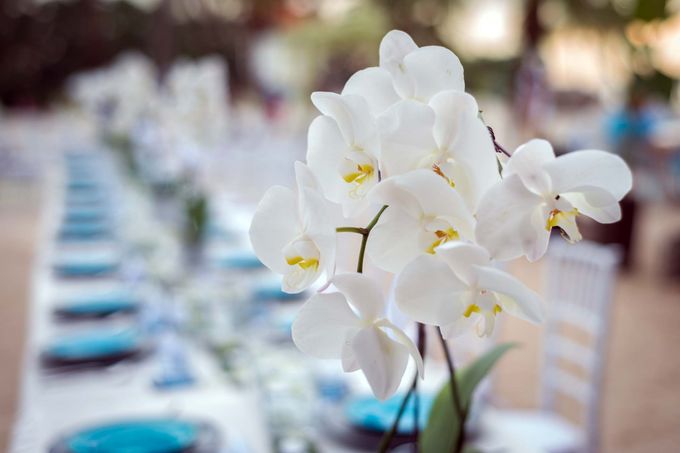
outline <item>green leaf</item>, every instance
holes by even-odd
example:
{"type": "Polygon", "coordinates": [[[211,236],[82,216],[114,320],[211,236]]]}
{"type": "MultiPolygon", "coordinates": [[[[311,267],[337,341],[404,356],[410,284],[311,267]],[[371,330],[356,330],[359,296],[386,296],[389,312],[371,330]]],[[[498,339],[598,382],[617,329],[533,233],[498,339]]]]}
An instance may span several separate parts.
{"type": "MultiPolygon", "coordinates": [[[[453,451],[459,434],[460,423],[458,414],[455,412],[451,389],[450,381],[447,381],[437,395],[430,412],[427,425],[419,439],[421,453],[444,453],[453,451]]],[[[516,343],[506,343],[494,347],[465,368],[457,372],[456,379],[463,409],[467,410],[476,387],[491,370],[499,359],[509,350],[515,347],[516,343]]]]}

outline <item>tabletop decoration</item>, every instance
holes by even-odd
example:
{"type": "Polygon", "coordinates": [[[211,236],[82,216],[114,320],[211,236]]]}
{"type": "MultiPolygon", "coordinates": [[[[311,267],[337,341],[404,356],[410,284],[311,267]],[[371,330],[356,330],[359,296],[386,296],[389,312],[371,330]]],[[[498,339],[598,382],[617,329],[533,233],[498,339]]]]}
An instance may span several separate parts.
{"type": "Polygon", "coordinates": [[[169,453],[190,451],[200,453],[214,452],[223,447],[224,440],[214,425],[201,421],[187,420],[180,418],[139,418],[109,421],[61,436],[50,450],[51,453],[81,453],[122,451],[165,452],[169,453]]]}
{"type": "Polygon", "coordinates": [[[621,219],[620,201],[632,187],[632,173],[620,157],[600,150],[575,151],[557,158],[546,140],[533,139],[510,154],[498,143],[492,129],[483,122],[476,100],[466,92],[462,65],[454,53],[441,46],[418,47],[408,34],[394,29],[383,38],[379,51],[379,66],[358,71],[348,80],[341,93],[312,93],[311,101],[321,114],[311,123],[308,134],[307,164],[296,162],[297,191],[275,185],[264,196],[252,220],[250,236],[254,252],[266,266],[283,277],[282,291],[298,293],[317,283],[324,286],[303,305],[292,326],[292,339],[300,350],[318,358],[340,360],[346,373],[361,369],[377,399],[384,400],[396,394],[411,358],[418,369],[399,407],[398,414],[379,448],[386,451],[423,373],[425,325],[436,326],[451,376],[435,399],[425,428],[418,438],[422,452],[461,452],[467,446],[465,429],[473,390],[511,345],[497,345],[463,370],[457,370],[445,342],[472,328],[480,337],[492,335],[496,318],[509,314],[538,324],[543,318],[543,307],[539,296],[510,274],[500,270],[495,263],[524,256],[533,262],[545,254],[552,229],[558,229],[569,243],[582,239],[575,219],[581,214],[601,223],[613,223],[621,219]],[[366,256],[375,266],[396,276],[394,299],[400,311],[416,322],[418,335],[414,342],[401,327],[387,317],[386,299],[376,281],[363,274],[366,256]],[[342,269],[336,261],[336,233],[360,235],[356,270],[342,269]],[[355,225],[372,214],[373,218],[365,227],[355,225]]]}

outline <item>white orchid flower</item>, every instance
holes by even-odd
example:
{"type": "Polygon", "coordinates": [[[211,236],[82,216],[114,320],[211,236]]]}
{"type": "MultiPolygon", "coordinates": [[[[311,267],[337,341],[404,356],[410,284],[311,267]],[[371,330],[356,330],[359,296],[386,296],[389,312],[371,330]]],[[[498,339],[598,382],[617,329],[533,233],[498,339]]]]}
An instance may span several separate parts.
{"type": "Polygon", "coordinates": [[[261,200],[253,217],[249,232],[252,245],[256,255],[270,270],[283,275],[282,290],[289,293],[297,293],[304,290],[317,280],[325,270],[327,278],[331,278],[334,270],[336,250],[335,211],[332,206],[321,194],[315,178],[307,166],[300,162],[295,162],[297,192],[282,186],[271,187],[261,200]]]}
{"type": "Polygon", "coordinates": [[[541,322],[543,317],[540,297],[512,276],[493,267],[488,252],[482,247],[470,243],[456,242],[439,247],[436,255],[424,255],[416,259],[406,266],[397,279],[395,290],[396,303],[402,312],[419,322],[440,326],[444,337],[449,338],[457,336],[475,325],[479,336],[488,336],[492,334],[496,316],[504,312],[535,323],[541,322]]]}
{"type": "Polygon", "coordinates": [[[345,216],[350,217],[355,216],[369,205],[365,195],[379,182],[379,164],[380,144],[375,121],[364,99],[355,95],[341,95],[325,92],[314,92],[311,100],[323,115],[316,118],[310,126],[308,133],[308,144],[307,159],[310,169],[315,173],[328,199],[342,205],[345,216]]]}
{"type": "Polygon", "coordinates": [[[440,46],[431,46],[419,47],[407,33],[397,30],[392,30],[386,34],[380,45],[379,56],[379,67],[371,67],[356,73],[347,81],[342,94],[358,94],[366,99],[374,115],[379,115],[386,109],[401,99],[406,99],[428,103],[433,96],[440,92],[450,90],[465,91],[463,68],[457,56],[447,48],[440,46]]]}
{"type": "Polygon", "coordinates": [[[392,30],[386,34],[380,45],[380,67],[388,71],[393,77],[395,91],[404,99],[412,99],[427,103],[432,96],[442,91],[449,90],[465,91],[463,67],[459,59],[451,50],[441,46],[427,46],[419,48],[407,33],[397,30],[392,30]]]}
{"type": "Polygon", "coordinates": [[[632,174],[625,162],[618,156],[600,150],[587,150],[572,152],[556,158],[550,144],[544,140],[534,139],[519,147],[508,161],[503,171],[503,180],[495,185],[484,195],[477,213],[476,239],[478,243],[486,248],[494,258],[504,260],[526,255],[530,261],[535,261],[545,254],[552,228],[559,227],[570,242],[576,242],[582,238],[576,223],[576,217],[581,214],[603,223],[612,223],[621,219],[620,201],[632,188],[632,174]]]}
{"type": "Polygon", "coordinates": [[[439,246],[447,242],[463,238],[472,240],[474,232],[474,219],[460,195],[447,183],[446,179],[432,171],[420,169],[382,181],[372,192],[370,197],[373,202],[389,206],[371,232],[367,245],[366,252],[375,265],[389,272],[397,273],[409,262],[418,256],[425,253],[434,254],[439,246]]]}
{"type": "Polygon", "coordinates": [[[444,91],[434,96],[427,105],[418,102],[406,100],[396,104],[385,112],[379,119],[379,126],[382,143],[381,159],[383,172],[385,177],[402,174],[418,168],[436,169],[462,195],[470,209],[474,211],[483,193],[500,180],[493,142],[486,127],[478,116],[479,111],[477,103],[473,97],[467,93],[455,91],[444,91]]]}
{"type": "Polygon", "coordinates": [[[293,341],[302,352],[321,359],[341,359],[343,368],[347,372],[362,370],[375,396],[383,401],[394,393],[400,384],[407,365],[409,354],[414,358],[419,374],[423,376],[423,361],[415,345],[405,333],[384,317],[386,307],[384,297],[375,282],[361,274],[342,274],[334,277],[332,282],[339,292],[316,294],[304,304],[292,326],[293,341]]]}

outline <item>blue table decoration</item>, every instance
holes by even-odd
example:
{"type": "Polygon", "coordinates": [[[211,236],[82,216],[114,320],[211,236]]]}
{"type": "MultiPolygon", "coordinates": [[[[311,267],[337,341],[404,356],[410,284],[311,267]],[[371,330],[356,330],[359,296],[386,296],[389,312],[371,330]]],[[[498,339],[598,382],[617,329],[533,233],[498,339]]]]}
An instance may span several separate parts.
{"type": "MultiPolygon", "coordinates": [[[[384,401],[380,401],[372,396],[363,396],[350,399],[345,406],[345,415],[350,424],[359,428],[377,432],[386,432],[391,428],[403,399],[403,395],[398,394],[384,401]]],[[[406,406],[404,414],[399,423],[397,433],[402,434],[411,434],[414,430],[414,398],[410,397],[406,406]]],[[[419,395],[419,428],[424,429],[433,401],[432,396],[427,394],[419,395]]]]}
{"type": "Polygon", "coordinates": [[[62,366],[84,364],[110,364],[139,354],[143,347],[143,339],[135,329],[115,330],[108,329],[68,335],[57,338],[47,345],[43,351],[43,358],[46,365],[57,366],[62,366]]]}
{"type": "Polygon", "coordinates": [[[219,263],[222,268],[229,269],[236,269],[247,270],[263,268],[264,266],[258,258],[251,252],[235,252],[226,256],[219,260],[219,263]]]}
{"type": "Polygon", "coordinates": [[[142,419],[121,420],[87,428],[62,437],[57,442],[50,450],[50,453],[189,453],[214,453],[220,451],[221,440],[217,429],[211,424],[172,418],[150,418],[142,419]]]}
{"type": "Polygon", "coordinates": [[[108,222],[104,221],[70,221],[63,224],[59,232],[59,239],[64,241],[75,240],[83,240],[108,238],[112,236],[111,228],[108,222]]]}
{"type": "Polygon", "coordinates": [[[139,308],[139,302],[130,294],[122,291],[80,297],[65,301],[56,307],[55,312],[58,316],[66,318],[95,318],[108,316],[119,313],[129,313],[136,312],[139,308]]]}
{"type": "Polygon", "coordinates": [[[253,299],[256,301],[293,301],[302,299],[308,297],[308,293],[304,292],[293,294],[282,291],[280,281],[273,282],[269,282],[256,285],[253,291],[253,299]]]}
{"type": "Polygon", "coordinates": [[[98,261],[90,260],[82,260],[74,259],[72,260],[63,260],[54,264],[53,268],[56,274],[61,277],[71,278],[84,277],[98,277],[107,276],[117,271],[119,267],[119,260],[103,259],[98,261]]]}

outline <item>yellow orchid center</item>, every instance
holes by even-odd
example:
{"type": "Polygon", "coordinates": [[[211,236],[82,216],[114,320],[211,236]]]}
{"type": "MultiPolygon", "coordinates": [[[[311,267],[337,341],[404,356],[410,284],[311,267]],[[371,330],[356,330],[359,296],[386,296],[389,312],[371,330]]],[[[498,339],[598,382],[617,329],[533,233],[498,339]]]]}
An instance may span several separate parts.
{"type": "Polygon", "coordinates": [[[554,208],[550,213],[546,222],[545,229],[550,232],[552,228],[557,227],[561,229],[565,238],[570,242],[576,242],[582,239],[580,232],[576,223],[576,218],[579,213],[577,208],[574,208],[568,211],[562,211],[554,208]]]}
{"type": "Polygon", "coordinates": [[[448,176],[444,173],[439,165],[435,164],[433,164],[433,171],[438,175],[445,179],[451,188],[455,188],[456,186],[455,182],[448,176]]]}
{"type": "Polygon", "coordinates": [[[454,240],[458,240],[460,237],[458,232],[452,228],[448,228],[447,230],[436,230],[434,233],[436,238],[430,245],[427,249],[427,253],[435,254],[435,249],[441,245],[449,241],[454,240]]]}
{"type": "Polygon", "coordinates": [[[293,266],[297,265],[304,270],[311,269],[309,268],[314,268],[314,270],[318,270],[319,261],[315,258],[308,258],[306,259],[301,256],[297,256],[286,259],[288,265],[293,266]]]}
{"type": "Polygon", "coordinates": [[[344,181],[348,183],[354,183],[360,185],[368,179],[373,175],[375,170],[373,166],[369,164],[357,164],[357,171],[346,174],[343,177],[344,181]]]}
{"type": "MultiPolygon", "coordinates": [[[[481,313],[481,308],[476,304],[470,304],[464,313],[464,317],[468,318],[474,313],[481,313]]],[[[502,312],[502,308],[499,304],[495,304],[492,311],[494,315],[498,315],[497,314],[502,312]]]]}

